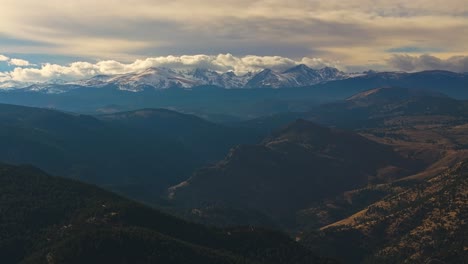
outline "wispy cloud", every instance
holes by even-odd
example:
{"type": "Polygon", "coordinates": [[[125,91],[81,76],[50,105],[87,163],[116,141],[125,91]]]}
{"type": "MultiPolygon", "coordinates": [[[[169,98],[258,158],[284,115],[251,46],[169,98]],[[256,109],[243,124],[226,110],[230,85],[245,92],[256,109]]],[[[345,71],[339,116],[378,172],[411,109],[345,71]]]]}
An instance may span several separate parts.
{"type": "Polygon", "coordinates": [[[33,65],[29,62],[29,61],[21,59],[16,59],[15,58],[8,60],[8,63],[13,66],[35,66],[33,65]]]}
{"type": "Polygon", "coordinates": [[[4,55],[1,55],[0,53],[0,62],[4,62],[9,60],[9,57],[8,57],[4,55]]]}
{"type": "Polygon", "coordinates": [[[414,46],[404,46],[402,47],[396,47],[388,49],[387,52],[392,53],[436,53],[443,52],[443,49],[437,48],[418,47],[414,46]]]}
{"type": "Polygon", "coordinates": [[[394,55],[388,60],[390,65],[397,69],[405,71],[413,71],[432,70],[436,69],[441,70],[445,70],[459,72],[468,72],[468,56],[454,56],[446,59],[442,59],[435,56],[429,55],[424,55],[419,56],[403,55],[394,55]]]}

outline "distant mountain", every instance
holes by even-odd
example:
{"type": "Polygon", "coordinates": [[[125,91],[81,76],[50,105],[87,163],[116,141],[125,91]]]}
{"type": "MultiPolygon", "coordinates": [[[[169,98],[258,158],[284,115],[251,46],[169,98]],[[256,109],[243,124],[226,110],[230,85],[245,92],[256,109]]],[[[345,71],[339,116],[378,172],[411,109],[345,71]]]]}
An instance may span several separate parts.
{"type": "MultiPolygon", "coordinates": [[[[297,66],[287,70],[282,74],[295,83],[290,87],[295,87],[308,86],[324,82],[335,80],[346,79],[352,76],[343,72],[342,72],[335,68],[328,67],[316,70],[310,68],[303,64],[297,66]]],[[[287,85],[283,85],[283,87],[287,87],[287,85]]]]}
{"type": "Polygon", "coordinates": [[[244,75],[240,76],[236,75],[235,73],[231,71],[223,73],[219,73],[215,71],[204,69],[197,68],[197,69],[190,71],[186,71],[185,74],[187,76],[191,76],[196,79],[200,81],[203,85],[211,85],[225,88],[229,89],[234,88],[240,88],[244,87],[247,81],[252,77],[253,73],[248,73],[244,75]]]}
{"type": "Polygon", "coordinates": [[[112,76],[99,76],[77,83],[84,86],[102,86],[112,84],[118,86],[120,90],[124,90],[136,92],[141,91],[146,87],[152,87],[160,89],[165,89],[173,87],[187,88],[199,85],[201,85],[201,82],[197,82],[197,80],[189,79],[173,70],[168,68],[149,68],[141,72],[112,76]]]}
{"type": "Polygon", "coordinates": [[[370,188],[366,193],[373,193],[383,192],[382,198],[378,199],[362,210],[346,218],[322,228],[320,232],[313,232],[305,234],[301,240],[304,244],[321,252],[351,263],[466,263],[468,259],[466,239],[468,235],[468,224],[465,220],[468,216],[467,196],[468,192],[468,163],[464,161],[435,176],[419,180],[406,180],[387,185],[370,188]]]}
{"type": "Polygon", "coordinates": [[[352,96],[343,101],[335,103],[325,104],[311,112],[310,119],[329,124],[342,125],[354,127],[367,126],[374,126],[378,123],[382,124],[391,117],[402,116],[409,118],[413,116],[442,115],[456,117],[463,117],[468,115],[468,102],[454,99],[436,91],[412,88],[386,87],[365,91],[352,96]]]}
{"type": "Polygon", "coordinates": [[[170,264],[201,263],[223,264],[227,263],[268,264],[334,263],[317,257],[300,245],[281,233],[251,227],[226,229],[215,229],[189,223],[110,193],[93,186],[61,178],[48,176],[43,172],[32,167],[24,166],[19,167],[0,164],[0,257],[3,264],[26,263],[164,263],[170,264]]]}
{"type": "MultiPolygon", "coordinates": [[[[222,73],[207,69],[199,68],[191,70],[178,70],[161,67],[152,67],[140,72],[115,75],[98,75],[89,79],[74,82],[56,81],[41,84],[25,85],[16,84],[17,88],[22,88],[26,91],[50,93],[61,93],[82,87],[91,87],[98,88],[108,86],[114,86],[123,91],[140,92],[147,90],[162,90],[172,88],[178,88],[189,89],[201,86],[214,86],[229,89],[252,88],[283,88],[304,87],[322,85],[328,89],[320,92],[327,96],[342,97],[348,97],[356,93],[378,87],[392,86],[408,88],[427,89],[434,90],[452,96],[467,96],[466,88],[468,83],[468,74],[443,71],[427,71],[411,73],[401,72],[379,72],[369,71],[364,73],[352,74],[345,73],[335,68],[327,67],[320,69],[313,69],[305,65],[301,64],[281,72],[267,69],[254,73],[250,72],[243,75],[236,75],[233,71],[222,73]]],[[[2,86],[8,90],[14,90],[14,83],[10,84],[6,83],[2,86]]]]}
{"type": "Polygon", "coordinates": [[[288,87],[289,86],[293,85],[293,81],[286,78],[279,73],[276,72],[270,69],[266,69],[262,71],[253,76],[246,85],[247,87],[251,88],[255,87],[256,88],[280,88],[285,83],[288,87]]]}
{"type": "Polygon", "coordinates": [[[439,71],[429,71],[413,73],[395,72],[369,72],[361,74],[344,74],[333,68],[316,70],[300,65],[283,72],[276,72],[272,70],[265,70],[256,74],[247,74],[239,77],[234,72],[220,73],[204,69],[177,71],[165,68],[150,68],[143,72],[112,76],[99,75],[88,80],[65,84],[37,84],[21,89],[0,89],[0,102],[3,103],[55,108],[68,111],[86,113],[98,113],[103,109],[108,112],[108,106],[113,106],[121,111],[149,108],[168,108],[205,117],[215,116],[214,121],[224,116],[226,120],[247,119],[284,112],[310,111],[315,105],[346,99],[356,94],[380,87],[397,87],[429,91],[445,94],[456,99],[468,99],[468,74],[439,71]]]}
{"type": "Polygon", "coordinates": [[[178,71],[167,68],[158,68],[154,67],[138,73],[132,73],[113,76],[97,76],[87,80],[76,82],[76,84],[88,87],[100,87],[108,85],[113,85],[119,87],[117,89],[135,92],[139,92],[149,88],[153,89],[184,88],[186,89],[205,85],[209,85],[221,87],[228,89],[233,88],[243,88],[247,82],[252,76],[252,72],[242,76],[238,76],[233,72],[220,73],[211,70],[198,68],[193,70],[183,71],[178,71]]]}
{"type": "Polygon", "coordinates": [[[321,90],[321,95],[337,99],[345,99],[358,93],[379,87],[399,87],[413,89],[428,90],[445,94],[451,97],[459,99],[468,99],[468,73],[457,73],[446,71],[440,71],[435,70],[431,71],[426,71],[410,73],[402,72],[371,72],[350,78],[335,81],[331,81],[326,83],[314,86],[314,89],[321,90]]]}
{"type": "Polygon", "coordinates": [[[58,81],[52,81],[47,83],[37,84],[3,83],[0,87],[12,89],[16,86],[26,91],[50,93],[61,93],[81,87],[93,87],[98,88],[111,85],[118,87],[119,90],[135,92],[140,92],[146,89],[154,89],[158,90],[172,88],[182,88],[187,89],[195,87],[208,85],[220,87],[228,89],[241,88],[272,88],[301,87],[308,86],[323,82],[347,78],[350,76],[334,68],[329,67],[317,70],[309,68],[305,65],[299,65],[282,72],[276,72],[270,69],[266,69],[258,73],[254,73],[250,72],[243,75],[236,75],[233,71],[221,73],[208,69],[198,68],[191,70],[178,70],[162,67],[152,67],[140,72],[115,75],[98,75],[89,79],[72,82],[58,81]]]}
{"type": "Polygon", "coordinates": [[[257,136],[240,129],[224,127],[193,116],[162,109],[150,109],[95,117],[61,112],[52,110],[0,104],[0,161],[16,164],[32,164],[50,173],[78,179],[108,187],[133,197],[151,202],[151,199],[157,198],[165,188],[189,177],[194,169],[219,160],[234,146],[238,144],[257,141],[257,136]]]}
{"type": "Polygon", "coordinates": [[[255,75],[249,80],[245,86],[247,88],[273,88],[296,87],[302,87],[309,86],[324,82],[349,78],[349,75],[334,68],[327,67],[319,70],[312,69],[303,64],[301,64],[285,71],[281,73],[274,71],[270,69],[266,69],[255,75]]]}
{"type": "Polygon", "coordinates": [[[256,130],[261,133],[267,133],[298,118],[300,118],[327,125],[350,129],[364,128],[384,126],[386,121],[399,116],[408,119],[413,117],[421,119],[425,116],[444,116],[458,119],[463,118],[468,116],[468,102],[451,98],[441,93],[430,90],[412,88],[390,87],[383,87],[369,90],[355,94],[343,100],[312,107],[310,111],[306,112],[297,112],[281,113],[241,122],[236,125],[256,130]]]}
{"type": "Polygon", "coordinates": [[[321,198],[373,182],[383,182],[411,173],[411,163],[396,154],[387,146],[373,142],[353,133],[322,127],[306,121],[298,120],[271,136],[259,145],[245,145],[234,148],[224,160],[213,166],[198,171],[188,180],[170,189],[170,199],[183,205],[203,211],[204,206],[220,205],[235,208],[247,208],[265,213],[280,223],[285,223],[293,218],[296,211],[304,208],[321,198]],[[385,170],[392,166],[393,170],[385,170]]]}
{"type": "Polygon", "coordinates": [[[282,73],[275,72],[269,69],[266,69],[256,74],[248,73],[242,76],[238,76],[233,72],[220,73],[211,70],[198,68],[193,70],[185,71],[178,71],[167,68],[150,68],[139,73],[133,73],[114,76],[97,76],[88,80],[80,81],[75,84],[86,86],[100,86],[112,84],[118,86],[120,90],[125,90],[137,92],[145,89],[145,87],[152,87],[156,89],[181,88],[191,88],[204,85],[211,85],[229,89],[234,88],[269,88],[296,87],[307,86],[326,81],[347,78],[346,74],[333,68],[326,68],[318,70],[311,69],[305,65],[299,65],[288,70],[282,73]]]}

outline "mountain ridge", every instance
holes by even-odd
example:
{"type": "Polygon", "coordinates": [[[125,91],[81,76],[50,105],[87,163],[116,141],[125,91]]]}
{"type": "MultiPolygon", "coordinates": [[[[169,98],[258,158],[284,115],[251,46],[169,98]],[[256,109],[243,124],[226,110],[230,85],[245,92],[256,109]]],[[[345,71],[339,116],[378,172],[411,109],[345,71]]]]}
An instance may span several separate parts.
{"type": "Polygon", "coordinates": [[[45,90],[51,93],[66,92],[68,89],[52,89],[52,86],[62,86],[71,89],[75,86],[92,87],[100,87],[112,84],[118,86],[119,89],[124,91],[139,92],[143,91],[146,87],[152,87],[155,89],[179,88],[188,89],[199,86],[207,85],[211,85],[229,89],[254,88],[268,88],[299,87],[308,86],[327,81],[348,78],[349,75],[334,68],[328,67],[320,69],[313,69],[303,64],[300,64],[284,71],[279,72],[267,69],[257,72],[248,72],[244,74],[238,75],[232,71],[220,72],[204,68],[197,68],[190,70],[178,70],[165,67],[151,67],[144,70],[132,73],[111,75],[97,75],[88,79],[69,82],[52,82],[41,84],[34,84],[25,88],[31,91],[36,91],[45,90]]]}
{"type": "Polygon", "coordinates": [[[94,86],[99,85],[114,84],[118,85],[120,89],[131,91],[140,91],[139,86],[149,85],[156,89],[179,88],[191,88],[204,85],[212,85],[228,89],[253,88],[270,88],[293,87],[301,87],[316,84],[321,82],[346,78],[348,75],[334,68],[328,67],[316,70],[302,64],[280,72],[274,71],[270,69],[265,69],[256,73],[250,72],[242,75],[238,75],[231,71],[221,73],[211,70],[203,68],[196,68],[192,70],[176,70],[165,68],[151,67],[139,73],[133,73],[120,75],[104,80],[99,76],[100,82],[94,78],[77,83],[86,86],[94,86]]]}
{"type": "Polygon", "coordinates": [[[0,160],[13,164],[32,164],[52,174],[78,179],[110,188],[124,193],[135,198],[145,194],[146,198],[158,197],[158,193],[188,177],[193,169],[222,158],[232,146],[246,142],[256,142],[258,137],[244,129],[232,128],[210,122],[198,117],[165,109],[151,109],[95,116],[62,112],[57,110],[0,104],[0,160]]]}
{"type": "Polygon", "coordinates": [[[216,205],[254,209],[264,213],[281,223],[286,223],[288,217],[292,217],[294,211],[302,208],[322,197],[335,194],[359,186],[365,185],[372,181],[379,182],[384,182],[391,178],[409,174],[412,166],[409,161],[399,156],[389,147],[369,140],[359,135],[350,132],[323,127],[304,120],[297,120],[271,136],[266,138],[261,144],[253,145],[243,145],[233,148],[225,159],[214,165],[197,171],[190,179],[169,189],[169,198],[183,206],[203,209],[203,205],[216,205]],[[391,174],[386,174],[384,169],[390,167],[395,168],[391,174]],[[357,158],[356,149],[358,149],[362,159],[357,158]]]}
{"type": "MultiPolygon", "coordinates": [[[[303,63],[282,71],[276,71],[268,68],[255,72],[249,72],[238,76],[234,71],[220,72],[204,68],[195,68],[191,70],[178,70],[165,67],[151,67],[137,72],[112,75],[97,75],[88,79],[73,81],[55,81],[40,83],[19,85],[18,81],[10,85],[0,84],[4,92],[20,90],[53,94],[65,93],[78,88],[100,88],[115,86],[117,90],[132,92],[142,92],[148,90],[164,90],[172,88],[190,89],[203,86],[213,86],[226,89],[249,89],[260,88],[264,89],[297,88],[313,86],[318,88],[322,85],[330,86],[332,95],[337,90],[350,96],[363,91],[387,85],[392,86],[413,87],[423,90],[428,77],[436,83],[446,82],[450,85],[453,81],[456,87],[448,87],[451,93],[461,93],[454,90],[462,82],[468,83],[468,74],[439,70],[432,70],[417,72],[380,72],[370,71],[359,73],[345,73],[335,68],[329,67],[314,70],[303,63]],[[365,88],[354,87],[359,83],[366,83],[365,88]],[[350,87],[345,92],[341,84],[350,87]]],[[[432,87],[434,83],[425,86],[432,87]]]]}
{"type": "Polygon", "coordinates": [[[468,214],[466,203],[466,198],[468,194],[468,164],[465,160],[431,177],[415,180],[404,180],[381,186],[368,187],[367,193],[381,193],[381,198],[348,217],[322,227],[318,232],[306,232],[303,238],[303,243],[317,249],[329,256],[333,255],[347,261],[355,263],[432,263],[431,260],[439,260],[434,263],[465,263],[468,258],[466,243],[466,236],[468,232],[468,227],[465,220],[468,214]]]}
{"type": "Polygon", "coordinates": [[[48,175],[40,170],[30,166],[13,166],[0,163],[0,205],[0,256],[3,263],[41,264],[60,263],[162,263],[180,264],[185,263],[235,264],[246,263],[250,264],[271,263],[277,264],[296,263],[335,263],[320,258],[282,233],[265,229],[244,227],[225,229],[217,229],[188,222],[91,185],[68,179],[48,175]]]}

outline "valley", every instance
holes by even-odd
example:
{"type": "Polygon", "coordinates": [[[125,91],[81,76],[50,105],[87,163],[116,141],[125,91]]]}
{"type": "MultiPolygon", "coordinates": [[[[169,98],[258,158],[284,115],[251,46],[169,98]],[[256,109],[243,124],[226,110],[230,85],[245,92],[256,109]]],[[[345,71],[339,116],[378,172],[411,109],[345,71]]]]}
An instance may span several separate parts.
{"type": "MultiPolygon", "coordinates": [[[[317,95],[324,93],[318,87],[281,89],[247,90],[238,93],[237,101],[249,90],[260,99],[269,93],[279,97],[290,105],[297,105],[296,96],[307,92],[314,99],[302,98],[304,106],[292,111],[288,106],[282,112],[275,102],[264,109],[262,105],[251,106],[264,111],[262,116],[249,119],[210,115],[213,119],[162,108],[143,108],[136,110],[86,114],[42,108],[0,104],[0,161],[12,164],[2,166],[6,190],[13,192],[0,200],[8,208],[16,208],[10,197],[20,197],[16,188],[30,188],[28,199],[39,199],[45,203],[58,203],[50,200],[35,182],[44,182],[52,191],[75,190],[57,194],[66,199],[56,206],[77,205],[68,213],[61,215],[44,207],[23,209],[21,220],[37,210],[44,212],[44,223],[25,233],[26,223],[0,245],[0,252],[5,255],[13,247],[19,250],[15,256],[26,263],[42,263],[45,257],[62,262],[74,259],[86,261],[99,252],[109,258],[110,252],[123,246],[133,248],[116,255],[116,259],[136,259],[135,254],[147,257],[138,260],[144,263],[165,259],[178,263],[182,261],[150,250],[147,245],[183,252],[182,256],[204,263],[393,263],[422,263],[431,259],[452,263],[466,260],[466,246],[463,239],[466,233],[466,163],[468,159],[468,102],[448,96],[437,90],[387,86],[363,91],[331,101],[317,95]],[[267,241],[271,236],[278,240],[265,246],[265,251],[251,252],[230,240],[233,233],[239,243],[248,243],[254,236],[256,241],[267,241]],[[187,225],[186,231],[197,236],[188,237],[165,226],[153,226],[152,221],[187,225]],[[138,202],[134,202],[89,185],[78,183],[74,180],[93,184],[138,202]],[[91,239],[109,246],[86,246],[91,239]],[[25,236],[31,233],[38,239],[28,243],[25,236]],[[49,243],[39,242],[44,234],[49,234],[49,243]],[[79,199],[91,190],[96,197],[79,199]],[[41,171],[21,164],[30,164],[45,171],[41,171]],[[46,173],[71,179],[54,178],[46,173]],[[196,237],[204,232],[203,241],[196,237]],[[270,255],[271,250],[282,256],[270,255]],[[442,251],[434,250],[436,244],[442,251]]],[[[223,100],[227,91],[210,88],[206,92],[215,91],[210,100],[223,100]]],[[[1,225],[4,233],[14,221],[6,210],[1,225]]],[[[246,109],[235,108],[228,113],[233,116],[256,115],[246,109]]],[[[50,99],[59,96],[76,96],[75,90],[62,94],[35,94],[50,99]]],[[[187,91],[168,90],[181,94],[187,91]]]]}

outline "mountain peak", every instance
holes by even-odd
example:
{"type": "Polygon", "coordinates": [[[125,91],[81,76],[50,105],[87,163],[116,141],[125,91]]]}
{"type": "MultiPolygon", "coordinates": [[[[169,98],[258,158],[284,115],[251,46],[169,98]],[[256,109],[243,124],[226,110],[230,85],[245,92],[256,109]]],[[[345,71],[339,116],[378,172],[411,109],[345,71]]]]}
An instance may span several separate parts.
{"type": "Polygon", "coordinates": [[[262,212],[278,220],[289,213],[293,213],[304,205],[308,205],[318,197],[334,194],[368,182],[370,175],[375,175],[380,168],[391,166],[400,167],[404,165],[402,159],[389,147],[369,140],[357,134],[325,127],[317,125],[311,122],[299,119],[257,145],[243,145],[232,150],[225,160],[197,172],[188,182],[178,186],[171,194],[174,201],[197,207],[205,205],[216,204],[251,208],[262,212]]]}
{"type": "Polygon", "coordinates": [[[237,77],[237,76],[233,71],[229,71],[222,74],[223,75],[231,77],[237,77]]]}
{"type": "Polygon", "coordinates": [[[271,69],[265,69],[255,75],[247,82],[246,87],[253,88],[280,88],[284,82],[284,77],[280,74],[276,72],[271,69]]]}
{"type": "Polygon", "coordinates": [[[272,69],[266,68],[264,69],[257,74],[268,74],[274,72],[272,69]]]}
{"type": "Polygon", "coordinates": [[[327,66],[327,67],[320,69],[319,71],[323,72],[336,73],[341,72],[336,68],[327,66]]]}
{"type": "Polygon", "coordinates": [[[304,72],[313,71],[313,69],[304,64],[300,64],[298,65],[288,69],[282,73],[300,72],[304,72]]]}

